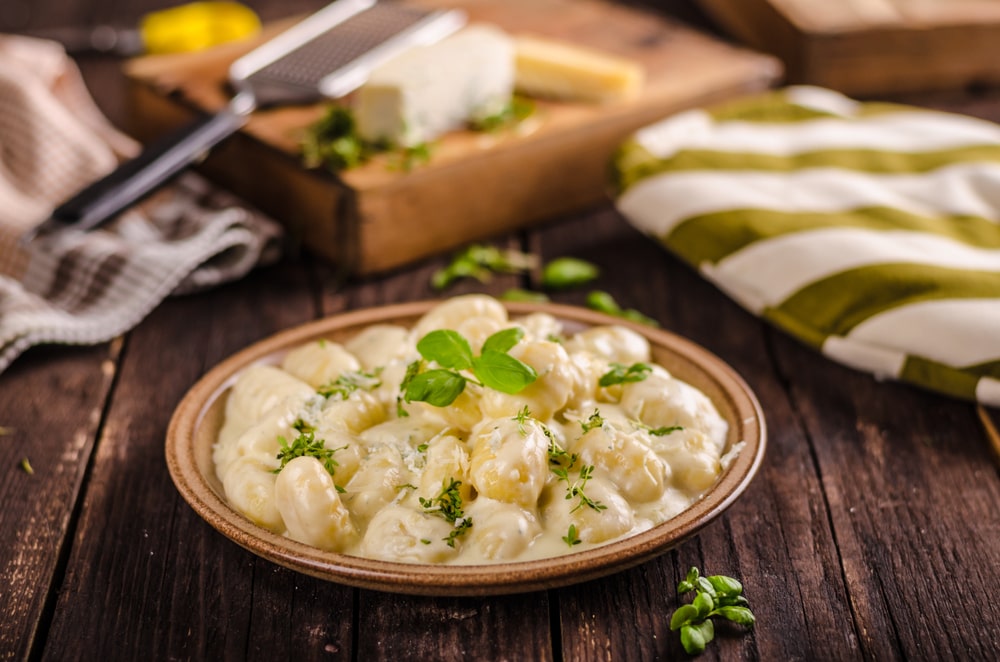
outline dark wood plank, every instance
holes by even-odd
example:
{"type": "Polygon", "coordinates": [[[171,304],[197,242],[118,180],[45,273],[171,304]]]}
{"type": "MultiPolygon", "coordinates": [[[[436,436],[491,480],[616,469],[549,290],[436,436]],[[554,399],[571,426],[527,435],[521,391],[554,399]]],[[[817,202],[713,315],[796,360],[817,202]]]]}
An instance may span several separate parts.
{"type": "Polygon", "coordinates": [[[0,468],[0,531],[4,532],[5,543],[0,546],[0,584],[4,598],[0,602],[0,656],[27,657],[40,627],[43,634],[48,620],[49,599],[59,578],[66,549],[65,536],[74,529],[73,511],[83,484],[102,417],[102,410],[116,372],[120,341],[91,348],[41,348],[28,351],[0,376],[0,468]],[[34,472],[30,475],[20,464],[26,459],[34,472]]]}
{"type": "Polygon", "coordinates": [[[211,529],[181,500],[167,473],[162,449],[167,423],[180,397],[204,371],[229,354],[279,329],[314,318],[317,311],[302,265],[286,263],[258,272],[244,281],[209,293],[166,301],[127,338],[120,379],[110,407],[80,515],[80,523],[45,649],[47,659],[141,659],[151,655],[182,659],[273,659],[276,650],[297,659],[311,659],[333,653],[348,660],[351,653],[353,590],[307,578],[252,556],[211,529]]]}
{"type": "Polygon", "coordinates": [[[362,591],[359,607],[359,637],[357,655],[359,660],[412,660],[416,662],[432,660],[463,662],[467,660],[498,661],[538,660],[544,662],[553,659],[549,634],[548,601],[545,593],[479,598],[436,598],[395,595],[362,591]]]}
{"type": "Polygon", "coordinates": [[[863,654],[871,659],[994,659],[1000,648],[1000,607],[989,600],[978,601],[973,612],[968,612],[968,591],[979,592],[984,586],[997,586],[1000,563],[1000,483],[992,450],[973,406],[899,384],[884,383],[833,364],[812,359],[808,350],[792,342],[776,342],[781,369],[786,373],[796,407],[811,438],[824,489],[863,654]]]}

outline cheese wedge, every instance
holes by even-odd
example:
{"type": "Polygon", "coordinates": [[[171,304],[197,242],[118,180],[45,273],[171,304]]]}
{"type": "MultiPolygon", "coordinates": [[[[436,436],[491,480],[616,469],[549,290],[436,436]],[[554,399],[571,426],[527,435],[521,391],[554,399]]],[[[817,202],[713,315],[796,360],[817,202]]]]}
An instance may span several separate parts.
{"type": "Polygon", "coordinates": [[[516,65],[516,91],[528,96],[543,97],[572,101],[581,101],[603,103],[631,98],[637,95],[643,83],[644,75],[642,67],[634,61],[586,48],[532,36],[520,36],[515,39],[516,65]]]}
{"type": "Polygon", "coordinates": [[[402,146],[412,146],[431,140],[445,132],[462,127],[469,121],[500,113],[511,100],[514,82],[514,43],[502,30],[486,25],[473,25],[433,45],[413,48],[373,71],[368,81],[357,93],[355,115],[359,136],[370,141],[385,141],[402,146]]]}

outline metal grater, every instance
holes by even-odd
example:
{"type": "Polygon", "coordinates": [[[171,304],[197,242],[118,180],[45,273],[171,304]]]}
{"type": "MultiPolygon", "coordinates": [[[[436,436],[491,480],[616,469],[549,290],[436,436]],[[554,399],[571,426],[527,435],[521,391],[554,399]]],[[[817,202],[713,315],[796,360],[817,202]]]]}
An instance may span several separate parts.
{"type": "Polygon", "coordinates": [[[234,62],[229,71],[229,80],[236,93],[225,109],[184,128],[180,133],[143,151],[136,159],[125,163],[105,178],[87,187],[54,211],[51,217],[24,237],[24,241],[70,227],[86,230],[104,223],[160,187],[245,124],[250,113],[257,107],[315,101],[322,97],[339,98],[361,86],[375,67],[413,46],[433,43],[463,27],[467,18],[458,10],[425,10],[392,2],[369,0],[337,0],[234,62]]]}
{"type": "Polygon", "coordinates": [[[371,0],[339,0],[251,53],[237,60],[230,69],[230,79],[237,91],[252,91],[258,105],[316,100],[320,97],[339,98],[360,87],[374,67],[412,46],[432,43],[458,30],[465,22],[465,15],[457,11],[430,11],[396,3],[371,0]]]}

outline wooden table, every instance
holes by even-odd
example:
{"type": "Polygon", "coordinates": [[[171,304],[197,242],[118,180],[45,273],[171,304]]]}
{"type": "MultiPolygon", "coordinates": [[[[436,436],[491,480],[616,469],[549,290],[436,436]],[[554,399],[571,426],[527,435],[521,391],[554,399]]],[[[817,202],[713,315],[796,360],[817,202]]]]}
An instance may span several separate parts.
{"type": "MultiPolygon", "coordinates": [[[[1000,655],[1000,484],[996,460],[976,406],[887,382],[835,365],[745,312],[686,266],[631,229],[608,204],[498,242],[549,257],[576,255],[604,268],[600,287],[721,356],[742,374],[761,399],[770,434],[766,461],[752,486],[726,514],[689,542],[635,569],[570,588],[494,598],[425,598],[358,590],[296,574],[250,554],[207,526],[175,491],[164,464],[164,436],[169,418],[182,395],[205,370],[234,351],[288,326],[348,310],[436,296],[427,282],[444,257],[377,278],[339,283],[332,268],[307,256],[292,256],[239,282],[202,294],[167,300],[127,336],[90,348],[54,347],[32,349],[0,376],[0,533],[0,657],[56,660],[221,659],[499,659],[522,660],[672,659],[685,657],[668,617],[680,603],[675,587],[690,566],[740,578],[759,623],[750,634],[722,627],[704,659],[818,660],[823,659],[996,660],[1000,655]],[[22,456],[31,459],[33,476],[19,466],[22,456]]],[[[102,0],[4,0],[0,29],[131,18],[158,3],[102,0]]],[[[123,122],[119,64],[108,57],[80,60],[98,101],[114,122],[123,122]]],[[[1000,120],[1000,94],[986,91],[975,95],[943,95],[915,100],[1000,120]]],[[[316,0],[261,0],[252,4],[268,19],[317,7],[316,0]]],[[[532,277],[500,277],[483,287],[463,283],[448,293],[535,286],[532,277]]],[[[697,22],[686,2],[662,2],[664,8],[697,22]]],[[[583,303],[583,291],[555,296],[559,302],[583,303]]]]}

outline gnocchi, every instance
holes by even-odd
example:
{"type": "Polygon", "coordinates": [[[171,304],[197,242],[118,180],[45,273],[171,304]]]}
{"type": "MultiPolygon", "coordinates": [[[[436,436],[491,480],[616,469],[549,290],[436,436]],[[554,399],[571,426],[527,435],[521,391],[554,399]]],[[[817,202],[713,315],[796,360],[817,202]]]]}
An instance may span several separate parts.
{"type": "Polygon", "coordinates": [[[214,468],[230,505],[256,524],[291,539],[326,550],[389,561],[442,564],[483,564],[536,559],[574,552],[639,533],[677,514],[708,491],[722,473],[728,426],[707,396],[651,362],[653,354],[645,336],[622,326],[599,326],[569,334],[558,319],[540,312],[513,320],[500,302],[483,294],[452,298],[432,308],[409,329],[394,325],[374,325],[341,342],[320,339],[289,350],[277,365],[255,365],[241,372],[229,392],[223,424],[213,449],[214,468]],[[529,372],[531,379],[516,386],[492,383],[478,372],[476,362],[489,356],[529,372]],[[462,357],[452,360],[429,356],[421,339],[443,332],[462,357]],[[629,380],[601,384],[601,378],[630,365],[629,380]],[[446,404],[434,399],[435,390],[454,391],[446,404]]]}

